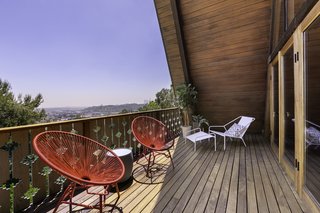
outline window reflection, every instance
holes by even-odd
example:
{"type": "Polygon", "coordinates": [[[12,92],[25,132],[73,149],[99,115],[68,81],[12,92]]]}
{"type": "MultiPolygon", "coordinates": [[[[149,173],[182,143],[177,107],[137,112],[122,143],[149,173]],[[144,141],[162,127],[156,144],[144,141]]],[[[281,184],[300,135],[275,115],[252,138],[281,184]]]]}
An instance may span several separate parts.
{"type": "Polygon", "coordinates": [[[320,18],[317,18],[311,25],[304,34],[305,39],[306,79],[306,131],[305,137],[306,159],[306,185],[315,198],[320,202],[320,106],[320,62],[319,58],[320,52],[320,18]]]}
{"type": "Polygon", "coordinates": [[[295,157],[294,156],[295,150],[294,117],[294,70],[293,51],[293,47],[292,47],[285,53],[284,58],[284,105],[285,109],[284,113],[285,129],[285,155],[286,157],[293,166],[295,157]]]}

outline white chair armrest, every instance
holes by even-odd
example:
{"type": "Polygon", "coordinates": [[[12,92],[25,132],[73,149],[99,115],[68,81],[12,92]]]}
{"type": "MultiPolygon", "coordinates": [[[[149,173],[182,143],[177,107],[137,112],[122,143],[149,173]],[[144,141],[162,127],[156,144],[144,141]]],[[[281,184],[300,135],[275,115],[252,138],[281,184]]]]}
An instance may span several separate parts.
{"type": "Polygon", "coordinates": [[[213,135],[216,137],[216,135],[219,135],[224,137],[225,135],[225,133],[223,132],[216,131],[210,130],[208,134],[213,135]]]}
{"type": "Polygon", "coordinates": [[[186,135],[190,135],[189,134],[194,132],[201,131],[201,129],[199,128],[196,128],[192,129],[186,132],[186,135]]]}
{"type": "Polygon", "coordinates": [[[216,134],[212,131],[211,130],[207,133],[209,134],[215,137],[216,137],[216,134]]]}
{"type": "Polygon", "coordinates": [[[211,125],[213,126],[209,126],[209,131],[210,133],[211,129],[216,128],[224,128],[225,132],[227,130],[226,127],[226,125],[211,125]]]}
{"type": "Polygon", "coordinates": [[[238,117],[229,122],[224,125],[225,126],[226,126],[236,121],[236,120],[241,118],[241,116],[238,117]]]}
{"type": "Polygon", "coordinates": [[[320,128],[320,126],[310,121],[306,120],[307,123],[312,125],[318,128],[319,130],[320,128]]]}

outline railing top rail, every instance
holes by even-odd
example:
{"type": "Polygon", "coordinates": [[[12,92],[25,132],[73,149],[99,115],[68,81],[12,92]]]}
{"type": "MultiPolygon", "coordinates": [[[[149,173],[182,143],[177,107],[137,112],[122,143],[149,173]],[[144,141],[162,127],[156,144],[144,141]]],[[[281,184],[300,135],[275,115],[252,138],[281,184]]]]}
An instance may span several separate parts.
{"type": "Polygon", "coordinates": [[[66,124],[71,123],[77,123],[87,121],[95,120],[100,119],[111,118],[124,117],[122,116],[138,115],[148,113],[150,113],[166,111],[178,109],[178,107],[175,107],[171,108],[155,110],[145,111],[128,113],[112,115],[103,116],[87,118],[77,119],[64,121],[60,121],[45,123],[41,123],[28,125],[24,125],[11,127],[0,128],[0,133],[3,133],[7,132],[20,130],[25,129],[29,129],[38,128],[42,126],[45,127],[56,125],[66,124]]]}

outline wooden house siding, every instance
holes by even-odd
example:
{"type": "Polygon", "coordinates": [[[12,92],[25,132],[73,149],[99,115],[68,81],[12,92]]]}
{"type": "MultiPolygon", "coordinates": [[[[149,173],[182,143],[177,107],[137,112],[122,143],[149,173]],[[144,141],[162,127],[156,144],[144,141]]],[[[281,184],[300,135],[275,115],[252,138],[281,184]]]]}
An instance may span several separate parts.
{"type": "MultiPolygon", "coordinates": [[[[257,119],[253,124],[251,131],[260,132],[264,127],[264,122],[266,91],[267,61],[269,44],[271,0],[200,0],[196,1],[184,0],[176,1],[183,39],[190,80],[196,87],[199,93],[199,100],[196,111],[209,119],[210,123],[215,124],[222,124],[240,115],[246,115],[253,116],[257,119]]],[[[177,82],[178,78],[175,70],[170,70],[173,82],[177,82]]],[[[159,20],[164,22],[168,17],[163,17],[158,13],[159,20]]],[[[165,41],[167,35],[163,33],[162,35],[165,41]]],[[[170,56],[167,52],[168,60],[170,56]]],[[[171,48],[166,46],[167,50],[171,48]]]]}

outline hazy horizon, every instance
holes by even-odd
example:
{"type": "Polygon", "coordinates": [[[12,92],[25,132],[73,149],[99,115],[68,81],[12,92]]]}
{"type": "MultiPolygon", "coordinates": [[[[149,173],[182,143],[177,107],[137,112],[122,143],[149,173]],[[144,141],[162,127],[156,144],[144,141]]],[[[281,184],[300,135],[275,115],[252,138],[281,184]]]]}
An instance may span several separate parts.
{"type": "Polygon", "coordinates": [[[108,104],[96,105],[80,106],[65,106],[49,107],[44,107],[40,106],[40,108],[46,109],[55,108],[81,108],[96,107],[102,106],[115,105],[125,105],[129,104],[127,105],[132,104],[147,104],[145,103],[123,103],[121,104],[108,104]]]}
{"type": "Polygon", "coordinates": [[[163,88],[169,88],[171,84],[169,72],[153,1],[141,0],[131,1],[127,0],[111,1],[98,0],[94,1],[82,0],[56,0],[42,1],[38,0],[26,1],[0,1],[0,23],[1,27],[0,42],[0,78],[9,82],[15,95],[22,94],[31,94],[33,97],[39,93],[43,94],[44,102],[40,108],[71,107],[80,107],[106,105],[115,105],[129,103],[142,103],[155,98],[155,94],[163,88]]]}

